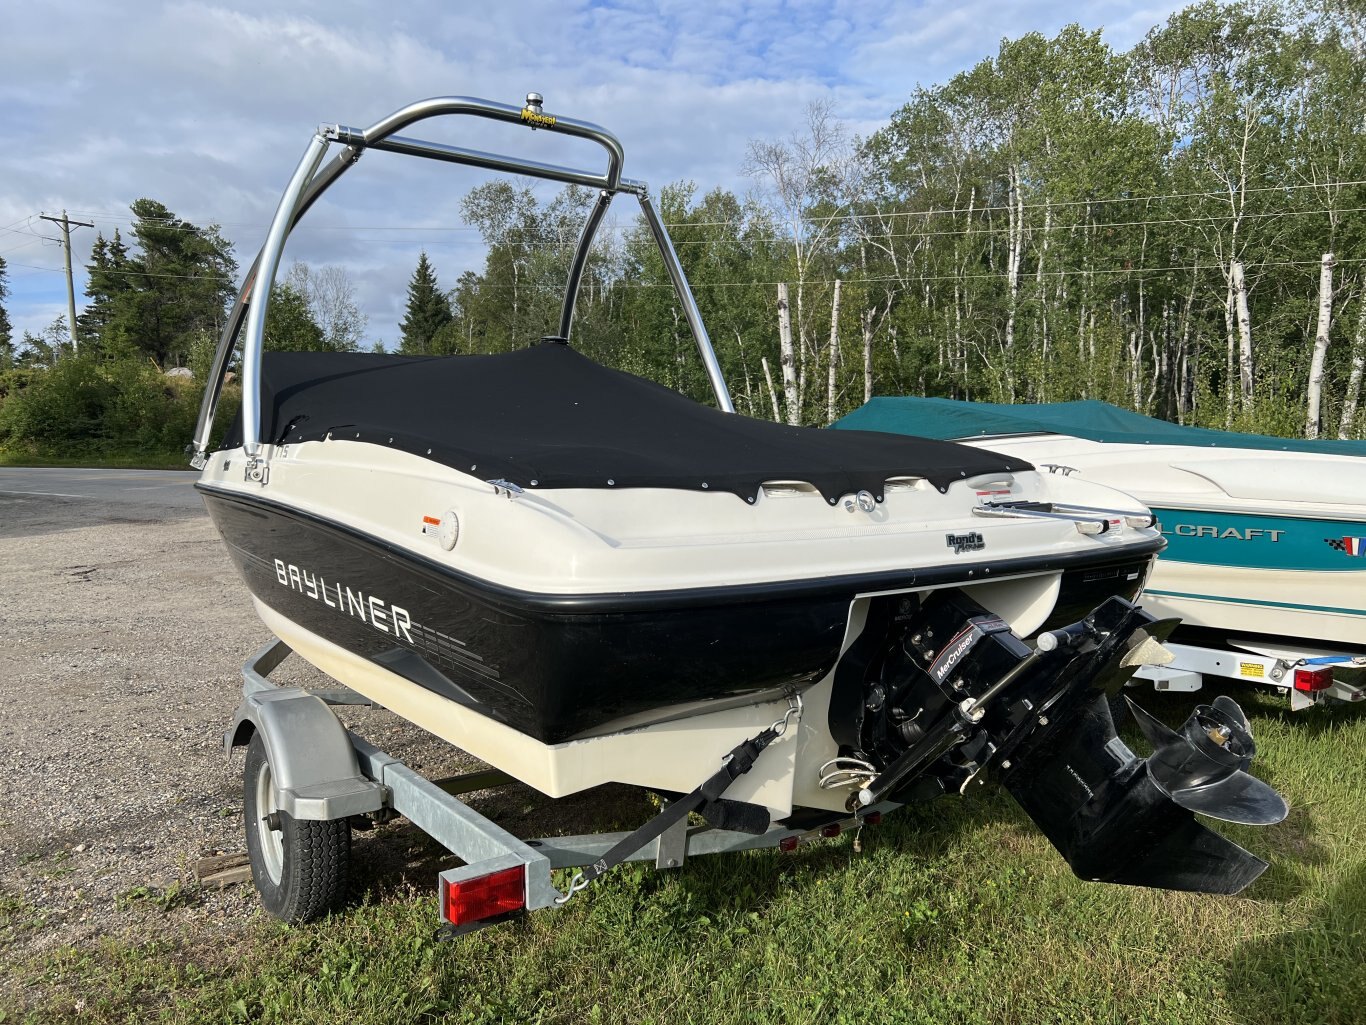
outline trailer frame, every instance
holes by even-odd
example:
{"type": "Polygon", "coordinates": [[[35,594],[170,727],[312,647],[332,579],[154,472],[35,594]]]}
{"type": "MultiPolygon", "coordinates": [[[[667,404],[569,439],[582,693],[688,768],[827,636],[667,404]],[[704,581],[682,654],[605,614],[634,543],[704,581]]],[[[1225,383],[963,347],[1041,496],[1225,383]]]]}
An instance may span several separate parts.
{"type": "MultiPolygon", "coordinates": [[[[622,832],[520,839],[460,800],[460,795],[517,782],[500,770],[486,769],[438,780],[428,779],[343,726],[333,710],[337,706],[374,704],[346,688],[313,691],[279,685],[267,678],[293,650],[278,638],[261,649],[242,665],[243,699],[223,740],[227,756],[260,735],[270,764],[275,810],[302,821],[337,822],[369,817],[381,823],[401,814],[466,863],[439,873],[440,911],[450,933],[461,933],[502,921],[518,913],[563,906],[575,894],[557,888],[551,872],[593,865],[630,833],[622,832]],[[521,882],[510,910],[462,921],[452,917],[450,894],[489,879],[521,882]]],[[[886,802],[852,813],[798,812],[757,835],[679,821],[624,860],[654,862],[656,869],[680,868],[690,857],[776,847],[789,852],[807,841],[874,824],[899,804],[886,802]]],[[[260,827],[247,821],[247,831],[260,827]]]]}
{"type": "Polygon", "coordinates": [[[1171,662],[1162,666],[1144,665],[1137,669],[1129,686],[1148,680],[1158,692],[1194,693],[1202,688],[1206,677],[1231,680],[1286,692],[1293,712],[1323,704],[1354,703],[1366,700],[1366,656],[1343,654],[1291,644],[1284,646],[1262,641],[1229,639],[1224,645],[1166,642],[1165,647],[1175,656],[1171,662]],[[1342,678],[1342,671],[1361,676],[1360,683],[1342,678]]]}

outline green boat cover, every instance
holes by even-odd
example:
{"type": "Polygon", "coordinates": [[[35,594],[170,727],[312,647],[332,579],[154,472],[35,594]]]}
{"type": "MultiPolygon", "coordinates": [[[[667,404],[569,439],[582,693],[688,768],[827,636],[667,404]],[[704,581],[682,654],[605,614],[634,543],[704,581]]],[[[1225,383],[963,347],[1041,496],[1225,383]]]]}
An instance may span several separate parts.
{"type": "Polygon", "coordinates": [[[1020,405],[972,402],[939,398],[875,397],[858,409],[830,425],[833,429],[877,431],[941,439],[960,439],[981,436],[1056,433],[1107,443],[1148,444],[1311,452],[1366,457],[1366,441],[1310,440],[1254,435],[1178,425],[1095,400],[1020,405]]]}

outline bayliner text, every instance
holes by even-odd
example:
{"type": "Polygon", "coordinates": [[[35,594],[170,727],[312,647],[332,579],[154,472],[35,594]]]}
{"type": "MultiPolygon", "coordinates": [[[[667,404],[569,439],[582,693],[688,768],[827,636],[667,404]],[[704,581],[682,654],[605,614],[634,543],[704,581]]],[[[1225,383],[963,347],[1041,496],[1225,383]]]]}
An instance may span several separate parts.
{"type": "Polygon", "coordinates": [[[401,637],[412,645],[413,641],[410,631],[411,619],[406,609],[387,603],[373,594],[368,596],[361,592],[312,574],[292,564],[287,564],[277,558],[274,562],[279,583],[341,612],[366,622],[380,632],[401,637]]]}

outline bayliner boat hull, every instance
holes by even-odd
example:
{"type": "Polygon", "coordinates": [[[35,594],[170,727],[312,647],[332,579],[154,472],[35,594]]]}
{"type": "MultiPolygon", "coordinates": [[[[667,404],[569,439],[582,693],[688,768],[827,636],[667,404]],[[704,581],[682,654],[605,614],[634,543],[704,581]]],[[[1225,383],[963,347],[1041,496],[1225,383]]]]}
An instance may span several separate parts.
{"type": "Polygon", "coordinates": [[[1059,577],[1053,607],[1038,628],[1046,629],[1075,621],[1112,594],[1134,599],[1159,542],[1025,559],[976,560],[850,576],[774,581],[736,586],[610,594],[531,593],[490,584],[428,556],[381,544],[338,523],[265,499],[204,485],[200,491],[240,573],[258,601],[307,631],[373,661],[401,678],[548,744],[628,723],[635,726],[695,703],[725,703],[807,686],[830,672],[839,656],[852,603],[858,595],[968,585],[988,579],[1059,577]]]}
{"type": "MultiPolygon", "coordinates": [[[[219,342],[192,449],[201,491],[264,622],[287,646],[350,689],[551,797],[614,781],[685,795],[673,810],[694,811],[716,828],[758,834],[814,811],[827,824],[883,806],[963,790],[985,770],[996,771],[1078,873],[1093,879],[1226,893],[1244,887],[1266,864],[1195,822],[1195,813],[1277,822],[1285,803],[1245,772],[1254,747],[1240,712],[1216,708],[1170,737],[1152,726],[1156,755],[1140,760],[1117,739],[1108,706],[1138,665],[1164,658],[1165,624],[1130,603],[1164,541],[1140,503],[1089,481],[1039,472],[1028,461],[941,442],[876,433],[845,436],[737,416],[682,267],[642,183],[623,178],[621,143],[598,126],[546,114],[536,93],[522,109],[462,96],[419,101],[367,129],[324,125],[301,159],[219,342]],[[501,355],[410,358],[371,353],[265,353],[266,311],[286,236],[309,205],[368,148],[591,186],[598,195],[570,264],[558,335],[501,355]],[[569,346],[577,288],[609,201],[623,191],[638,198],[715,395],[715,408],[586,359],[569,346]],[[608,155],[605,174],[539,163],[395,135],[416,121],[464,114],[592,141],[608,155]],[[243,331],[242,412],[227,438],[215,445],[209,433],[239,333],[243,331]]],[[[382,814],[387,763],[362,778],[354,744],[318,696],[288,689],[264,696],[244,672],[248,694],[227,743],[248,743],[248,843],[268,907],[322,909],[284,869],[297,816],[330,822],[326,835],[344,839],[356,814],[382,814]],[[283,754],[292,734],[316,741],[319,766],[283,754]]],[[[653,838],[690,828],[658,817],[590,864],[594,878],[653,838]]],[[[456,853],[484,858],[488,844],[456,853]]]]}

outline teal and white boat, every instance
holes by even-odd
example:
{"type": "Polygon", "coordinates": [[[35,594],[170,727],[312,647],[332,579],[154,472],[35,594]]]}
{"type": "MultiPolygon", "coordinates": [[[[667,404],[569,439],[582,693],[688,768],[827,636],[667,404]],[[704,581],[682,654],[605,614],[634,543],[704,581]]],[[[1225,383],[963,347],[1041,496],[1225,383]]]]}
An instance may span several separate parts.
{"type": "Polygon", "coordinates": [[[1178,426],[1095,401],[1030,405],[1005,405],[916,398],[876,398],[832,426],[957,440],[1027,460],[1054,473],[1080,477],[1126,491],[1153,509],[1168,543],[1143,592],[1142,603],[1154,616],[1179,616],[1187,626],[1234,637],[1254,636],[1295,641],[1301,647],[1366,654],[1366,442],[1283,439],[1178,426]]]}

